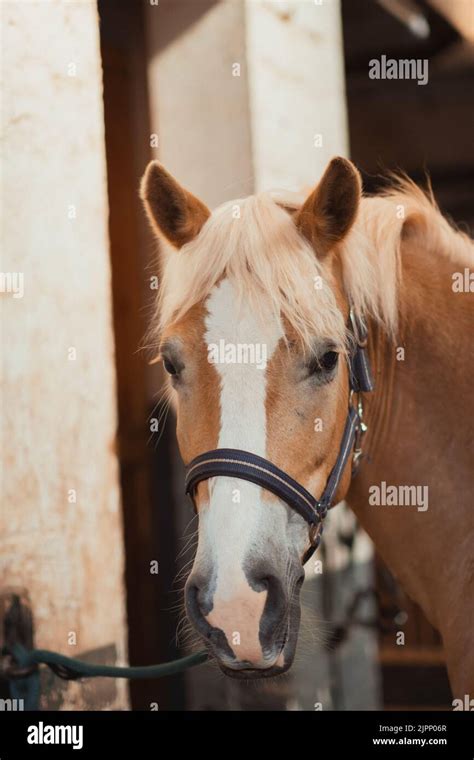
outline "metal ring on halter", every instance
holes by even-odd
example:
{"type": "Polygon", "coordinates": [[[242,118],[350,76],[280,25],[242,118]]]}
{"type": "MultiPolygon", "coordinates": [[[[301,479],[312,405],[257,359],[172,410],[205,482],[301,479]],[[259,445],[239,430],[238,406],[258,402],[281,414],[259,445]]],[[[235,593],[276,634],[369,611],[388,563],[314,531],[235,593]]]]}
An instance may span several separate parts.
{"type": "Polygon", "coordinates": [[[309,534],[309,539],[311,547],[317,548],[320,542],[321,537],[323,532],[323,524],[322,520],[310,527],[309,534]]]}
{"type": "Polygon", "coordinates": [[[354,311],[353,307],[351,307],[349,313],[349,318],[353,334],[356,340],[357,346],[360,348],[366,348],[368,343],[368,332],[365,323],[361,318],[357,318],[354,311]]]}

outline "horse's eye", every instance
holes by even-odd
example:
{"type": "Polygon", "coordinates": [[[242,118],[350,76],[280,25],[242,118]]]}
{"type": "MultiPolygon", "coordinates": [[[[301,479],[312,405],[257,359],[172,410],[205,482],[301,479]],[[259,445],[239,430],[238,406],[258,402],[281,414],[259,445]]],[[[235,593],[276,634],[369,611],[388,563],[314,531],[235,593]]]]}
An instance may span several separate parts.
{"type": "Polygon", "coordinates": [[[338,361],[338,351],[330,350],[319,356],[313,356],[309,363],[306,365],[307,371],[307,376],[311,376],[323,382],[329,379],[327,376],[335,367],[338,361]]]}
{"type": "Polygon", "coordinates": [[[321,357],[319,363],[322,370],[328,371],[332,370],[336,366],[338,359],[338,353],[335,351],[328,351],[321,357]]]}
{"type": "Polygon", "coordinates": [[[164,357],[163,360],[163,364],[166,371],[169,375],[173,376],[177,375],[177,370],[171,361],[166,357],[164,357]]]}

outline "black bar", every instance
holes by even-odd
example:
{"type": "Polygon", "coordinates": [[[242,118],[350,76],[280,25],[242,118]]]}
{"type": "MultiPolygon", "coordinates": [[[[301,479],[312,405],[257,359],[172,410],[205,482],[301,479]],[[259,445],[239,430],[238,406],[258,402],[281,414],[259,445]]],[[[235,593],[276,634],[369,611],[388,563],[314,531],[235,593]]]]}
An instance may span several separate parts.
{"type": "Polygon", "coordinates": [[[474,713],[466,711],[430,712],[260,712],[155,712],[0,712],[0,758],[4,760],[27,756],[40,757],[113,757],[115,752],[132,757],[142,757],[141,749],[147,747],[146,755],[159,757],[171,752],[197,751],[199,746],[209,749],[214,746],[216,754],[225,755],[228,741],[234,752],[239,747],[248,754],[250,748],[253,753],[260,743],[266,755],[284,739],[290,746],[294,741],[293,757],[302,757],[314,752],[319,757],[324,748],[334,752],[346,752],[350,758],[359,750],[362,757],[390,757],[451,758],[471,760],[474,755],[474,713]],[[62,738],[55,729],[60,726],[66,727],[62,735],[77,745],[78,753],[73,749],[73,745],[44,743],[50,738],[62,738]],[[42,739],[43,743],[28,743],[28,736],[31,740],[42,739]]]}

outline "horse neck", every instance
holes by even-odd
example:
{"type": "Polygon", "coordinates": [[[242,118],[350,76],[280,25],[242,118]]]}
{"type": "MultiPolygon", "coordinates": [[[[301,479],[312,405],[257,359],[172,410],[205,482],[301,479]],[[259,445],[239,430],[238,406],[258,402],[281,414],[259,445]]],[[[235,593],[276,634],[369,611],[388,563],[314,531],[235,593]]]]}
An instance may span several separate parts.
{"type": "Polygon", "coordinates": [[[347,499],[386,563],[435,626],[441,630],[445,642],[465,632],[465,601],[474,584],[472,560],[474,541],[474,511],[472,507],[473,474],[472,459],[474,396],[471,391],[471,379],[474,375],[474,356],[466,341],[473,326],[472,297],[468,294],[453,294],[451,273],[464,270],[446,256],[425,250],[414,243],[404,243],[402,247],[401,328],[395,346],[374,323],[370,326],[372,363],[375,370],[376,391],[365,399],[368,432],[364,443],[365,459],[352,483],[347,499]],[[396,486],[427,486],[428,508],[422,512],[415,506],[376,506],[368,504],[369,488],[382,482],[396,486]]]}

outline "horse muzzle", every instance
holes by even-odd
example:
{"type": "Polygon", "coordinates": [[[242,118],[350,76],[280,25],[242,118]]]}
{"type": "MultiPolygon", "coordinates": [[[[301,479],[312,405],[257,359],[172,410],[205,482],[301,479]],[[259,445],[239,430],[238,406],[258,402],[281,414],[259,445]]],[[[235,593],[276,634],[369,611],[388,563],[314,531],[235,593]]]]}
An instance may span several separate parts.
{"type": "Polygon", "coordinates": [[[192,573],[186,585],[186,609],[189,620],[205,641],[223,672],[228,676],[239,679],[257,679],[274,676],[283,673],[291,666],[295,652],[300,620],[299,591],[303,577],[300,566],[296,582],[283,584],[280,578],[267,572],[251,575],[248,585],[240,587],[227,597],[213,597],[210,585],[196,573],[192,573]]]}

